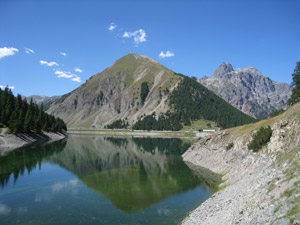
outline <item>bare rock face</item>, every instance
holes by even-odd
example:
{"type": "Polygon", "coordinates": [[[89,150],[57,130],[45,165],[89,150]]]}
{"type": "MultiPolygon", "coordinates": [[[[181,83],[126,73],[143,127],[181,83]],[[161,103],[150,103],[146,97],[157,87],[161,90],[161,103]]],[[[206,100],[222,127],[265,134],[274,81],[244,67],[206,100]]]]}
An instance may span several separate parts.
{"type": "Polygon", "coordinates": [[[261,73],[255,67],[249,67],[241,69],[234,69],[230,63],[222,63],[219,67],[213,74],[211,77],[205,77],[196,80],[217,94],[233,106],[247,114],[256,118],[261,118],[266,116],[271,113],[284,107],[291,94],[292,88],[286,83],[277,83],[261,73]]]}
{"type": "Polygon", "coordinates": [[[152,59],[148,57],[131,53],[116,61],[114,65],[93,76],[78,88],[56,100],[50,107],[47,112],[61,118],[67,123],[68,127],[82,127],[84,128],[89,127],[102,128],[106,125],[111,123],[119,119],[125,120],[131,125],[140,118],[146,115],[152,114],[155,111],[157,115],[165,112],[169,109],[166,103],[168,96],[180,80],[180,76],[176,75],[171,71],[152,59]],[[141,94],[141,84],[145,82],[148,83],[149,91],[144,102],[141,101],[140,92],[141,94]]]}

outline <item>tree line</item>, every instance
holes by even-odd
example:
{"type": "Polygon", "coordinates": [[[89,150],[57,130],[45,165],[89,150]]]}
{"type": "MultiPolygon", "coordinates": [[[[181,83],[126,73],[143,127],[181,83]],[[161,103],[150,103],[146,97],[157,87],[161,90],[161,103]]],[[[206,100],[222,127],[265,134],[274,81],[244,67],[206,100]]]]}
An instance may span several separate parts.
{"type": "Polygon", "coordinates": [[[37,133],[41,133],[42,131],[51,132],[62,132],[67,131],[67,127],[63,120],[57,117],[55,117],[44,112],[42,104],[40,107],[31,100],[29,105],[26,99],[22,99],[21,95],[14,96],[11,90],[7,86],[4,90],[0,89],[0,127],[8,127],[12,133],[16,134],[21,133],[28,133],[32,132],[37,133]]]}

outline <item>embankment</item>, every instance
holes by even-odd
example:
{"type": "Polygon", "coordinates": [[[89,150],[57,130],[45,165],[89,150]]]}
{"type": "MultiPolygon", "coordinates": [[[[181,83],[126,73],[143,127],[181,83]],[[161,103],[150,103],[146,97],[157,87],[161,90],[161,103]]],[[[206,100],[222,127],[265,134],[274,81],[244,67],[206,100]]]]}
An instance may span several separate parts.
{"type": "Polygon", "coordinates": [[[36,142],[55,141],[63,139],[67,136],[66,135],[61,133],[57,133],[47,132],[49,133],[37,134],[20,134],[16,135],[12,134],[0,134],[0,153],[10,151],[23,146],[36,142]]]}
{"type": "Polygon", "coordinates": [[[283,115],[256,123],[223,131],[216,133],[202,139],[197,143],[190,147],[188,151],[184,153],[183,158],[187,162],[210,169],[214,172],[223,175],[223,182],[216,193],[192,212],[182,223],[183,224],[257,224],[297,224],[300,218],[300,109],[300,103],[288,109],[283,115]],[[260,151],[256,153],[247,149],[247,145],[251,140],[253,135],[260,127],[264,127],[269,125],[272,127],[273,133],[270,142],[260,151]],[[230,145],[232,148],[228,149],[230,145]]]}

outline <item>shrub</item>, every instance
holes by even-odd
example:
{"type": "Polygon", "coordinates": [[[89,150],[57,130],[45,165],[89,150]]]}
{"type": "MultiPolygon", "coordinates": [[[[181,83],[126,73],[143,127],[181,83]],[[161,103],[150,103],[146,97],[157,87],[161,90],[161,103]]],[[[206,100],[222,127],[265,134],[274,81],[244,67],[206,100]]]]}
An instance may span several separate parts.
{"type": "Polygon", "coordinates": [[[234,143],[233,142],[229,143],[226,147],[226,149],[227,151],[234,147],[234,143]]]}
{"type": "Polygon", "coordinates": [[[254,133],[253,139],[248,145],[248,147],[249,149],[255,151],[253,152],[258,152],[261,148],[269,142],[272,135],[272,130],[270,126],[266,126],[268,127],[261,127],[255,135],[254,133]]]}

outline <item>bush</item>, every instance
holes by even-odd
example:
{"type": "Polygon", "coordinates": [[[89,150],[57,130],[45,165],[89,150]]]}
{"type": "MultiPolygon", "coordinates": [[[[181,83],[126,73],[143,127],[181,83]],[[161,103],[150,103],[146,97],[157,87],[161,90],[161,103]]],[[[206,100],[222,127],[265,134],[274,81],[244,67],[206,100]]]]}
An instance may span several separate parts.
{"type": "Polygon", "coordinates": [[[272,135],[272,130],[270,126],[266,126],[268,127],[261,127],[258,131],[253,137],[253,139],[248,145],[248,147],[249,149],[255,151],[253,152],[258,152],[261,148],[269,142],[272,135]]]}
{"type": "Polygon", "coordinates": [[[227,151],[234,147],[234,143],[233,142],[229,143],[226,147],[226,149],[227,151]]]}

